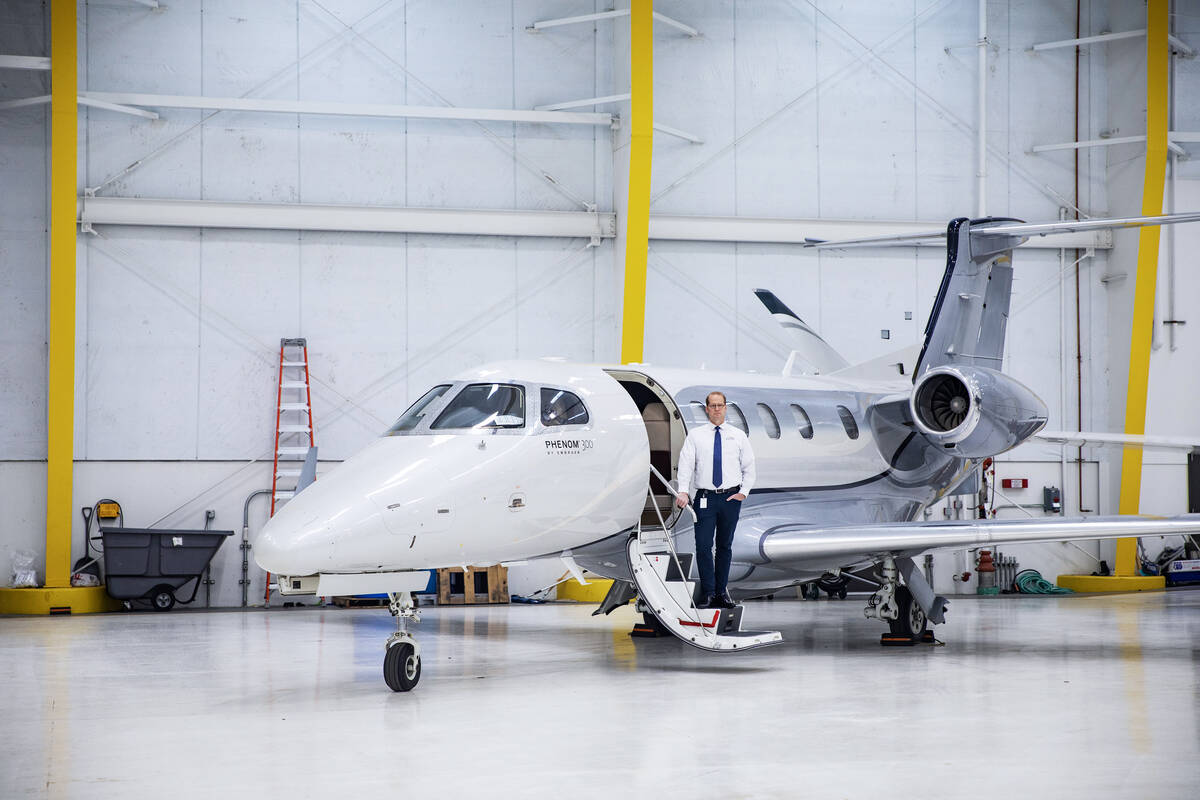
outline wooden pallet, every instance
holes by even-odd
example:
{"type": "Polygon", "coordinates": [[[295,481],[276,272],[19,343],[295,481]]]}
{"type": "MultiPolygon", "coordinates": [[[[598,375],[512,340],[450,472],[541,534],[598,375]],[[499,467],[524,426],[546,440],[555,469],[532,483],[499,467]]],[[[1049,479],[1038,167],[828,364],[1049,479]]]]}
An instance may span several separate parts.
{"type": "Polygon", "coordinates": [[[472,567],[460,568],[437,569],[438,600],[439,605],[471,604],[497,604],[510,602],[507,580],[507,568],[502,566],[472,567]],[[461,587],[457,580],[453,580],[453,588],[451,575],[461,576],[461,587]]]}

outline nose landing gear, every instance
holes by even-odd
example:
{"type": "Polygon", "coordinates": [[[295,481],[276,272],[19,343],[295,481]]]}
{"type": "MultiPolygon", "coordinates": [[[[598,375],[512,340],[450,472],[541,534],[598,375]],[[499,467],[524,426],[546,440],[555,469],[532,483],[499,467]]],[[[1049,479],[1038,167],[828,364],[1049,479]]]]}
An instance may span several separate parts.
{"type": "Polygon", "coordinates": [[[421,672],[420,647],[408,630],[409,621],[420,622],[420,616],[415,607],[411,592],[389,593],[389,611],[396,620],[397,630],[388,637],[383,669],[386,684],[395,692],[406,692],[412,690],[418,683],[421,672]]]}

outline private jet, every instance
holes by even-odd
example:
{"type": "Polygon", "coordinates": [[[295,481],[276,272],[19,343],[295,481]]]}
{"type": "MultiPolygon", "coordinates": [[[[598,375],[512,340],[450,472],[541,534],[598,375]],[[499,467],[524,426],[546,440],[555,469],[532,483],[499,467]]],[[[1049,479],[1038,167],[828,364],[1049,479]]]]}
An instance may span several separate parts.
{"type": "Polygon", "coordinates": [[[421,677],[420,647],[407,626],[420,618],[411,594],[426,587],[429,568],[489,565],[558,557],[580,578],[583,569],[614,580],[598,614],[634,600],[649,621],[701,650],[732,652],[778,644],[779,632],[741,629],[742,605],[729,609],[697,609],[692,552],[693,510],[674,504],[678,456],[688,430],[707,421],[702,405],[712,389],[726,393],[728,421],[748,434],[756,454],[758,481],[744,503],[735,539],[729,590],[738,601],[834,575],[872,573],[875,586],[864,613],[888,625],[891,635],[919,639],[944,620],[947,599],[935,594],[913,560],[928,550],[1200,532],[1200,514],[1158,519],[1123,516],[1015,520],[923,521],[923,511],[973,476],[983,462],[1037,436],[1047,421],[1047,408],[1032,390],[1001,371],[1013,277],[1012,250],[1031,236],[1068,231],[1199,221],[1198,214],[1034,224],[1004,219],[955,219],[942,231],[840,242],[810,242],[813,247],[867,247],[945,238],[946,269],[915,359],[893,358],[852,366],[771,292],[758,292],[768,312],[797,338],[796,349],[779,375],[660,367],[643,364],[592,365],[552,358],[499,362],[472,369],[432,386],[377,440],[314,483],[315,451],[309,453],[297,494],[268,521],[252,548],[258,565],[275,575],[280,593],[328,595],[386,592],[398,627],[385,646],[384,678],[393,691],[411,691],[421,677]]]}

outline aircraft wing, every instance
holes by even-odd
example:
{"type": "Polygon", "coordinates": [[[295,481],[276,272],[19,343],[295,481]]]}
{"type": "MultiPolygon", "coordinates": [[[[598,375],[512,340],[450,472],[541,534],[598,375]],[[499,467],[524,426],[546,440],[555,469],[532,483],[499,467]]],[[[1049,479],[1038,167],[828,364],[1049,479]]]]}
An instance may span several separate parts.
{"type": "Polygon", "coordinates": [[[895,523],[824,527],[784,524],[766,531],[759,543],[760,553],[766,562],[777,564],[812,562],[838,563],[847,566],[862,561],[875,560],[885,555],[914,555],[932,549],[962,549],[1002,545],[1144,536],[1200,533],[1200,513],[1166,518],[1116,516],[1058,519],[979,520],[895,523]]]}
{"type": "Polygon", "coordinates": [[[1190,451],[1195,450],[1200,451],[1200,438],[1154,436],[1108,433],[1047,431],[1043,430],[1032,438],[1055,444],[1077,446],[1140,447],[1146,449],[1170,449],[1190,451]]]}

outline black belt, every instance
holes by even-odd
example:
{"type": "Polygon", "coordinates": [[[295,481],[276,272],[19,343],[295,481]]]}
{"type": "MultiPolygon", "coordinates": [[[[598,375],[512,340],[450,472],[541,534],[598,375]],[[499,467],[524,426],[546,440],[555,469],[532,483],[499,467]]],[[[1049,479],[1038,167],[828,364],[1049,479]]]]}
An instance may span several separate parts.
{"type": "Polygon", "coordinates": [[[721,490],[702,489],[702,488],[697,490],[697,498],[701,498],[709,494],[722,496],[740,493],[741,489],[740,485],[738,485],[727,489],[721,490]]]}

